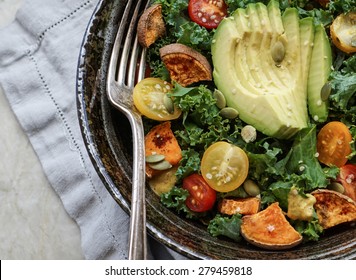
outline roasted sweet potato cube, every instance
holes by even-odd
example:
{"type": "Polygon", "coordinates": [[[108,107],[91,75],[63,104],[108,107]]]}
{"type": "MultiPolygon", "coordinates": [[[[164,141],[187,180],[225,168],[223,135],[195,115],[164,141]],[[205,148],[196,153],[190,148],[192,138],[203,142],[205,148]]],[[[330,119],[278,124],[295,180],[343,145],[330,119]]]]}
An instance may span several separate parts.
{"type": "Polygon", "coordinates": [[[165,46],[160,49],[160,56],[170,74],[171,79],[175,81],[184,87],[196,82],[203,81],[208,81],[212,80],[212,70],[210,64],[206,58],[206,57],[201,54],[195,50],[187,46],[178,43],[174,43],[165,46]]]}
{"type": "Polygon", "coordinates": [[[260,199],[257,197],[251,197],[247,198],[226,198],[222,199],[218,206],[218,209],[220,213],[229,215],[233,215],[238,213],[244,215],[249,215],[254,214],[258,212],[260,208],[260,199]]]}
{"type": "MultiPolygon", "coordinates": [[[[145,137],[145,157],[156,154],[165,156],[164,160],[168,161],[172,166],[177,165],[182,157],[181,149],[173,132],[171,129],[171,123],[168,121],[157,125],[152,128],[145,137]]],[[[148,164],[146,164],[146,173],[147,177],[151,178],[155,175],[160,173],[160,171],[150,168],[148,164]]]]}
{"type": "Polygon", "coordinates": [[[165,34],[166,29],[162,14],[162,5],[156,4],[150,7],[144,11],[139,20],[137,28],[138,40],[142,46],[147,48],[153,44],[157,39],[165,34]]]}
{"type": "Polygon", "coordinates": [[[282,210],[279,206],[278,202],[275,202],[267,207],[267,208],[255,214],[251,215],[243,216],[241,227],[241,234],[247,241],[256,246],[267,249],[278,250],[289,249],[301,243],[302,237],[290,224],[286,218],[282,210]]]}
{"type": "Polygon", "coordinates": [[[335,191],[326,189],[320,189],[311,193],[316,198],[316,202],[314,205],[319,221],[320,225],[325,229],[330,228],[339,224],[349,222],[356,221],[356,202],[347,196],[335,191]]]}

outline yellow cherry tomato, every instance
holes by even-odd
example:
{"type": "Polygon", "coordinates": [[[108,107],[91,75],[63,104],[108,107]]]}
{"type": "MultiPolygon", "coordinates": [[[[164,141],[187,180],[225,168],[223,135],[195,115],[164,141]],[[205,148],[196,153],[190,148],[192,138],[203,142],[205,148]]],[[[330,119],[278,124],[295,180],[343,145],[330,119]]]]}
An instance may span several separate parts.
{"type": "Polygon", "coordinates": [[[335,19],[330,27],[330,33],[332,41],[336,47],[343,51],[347,53],[352,53],[356,52],[356,12],[350,12],[345,14],[341,14],[335,19]]]}
{"type": "Polygon", "coordinates": [[[173,86],[169,83],[158,78],[154,78],[150,77],[142,80],[134,87],[133,94],[133,98],[134,104],[137,109],[140,113],[148,118],[159,121],[167,121],[179,118],[181,111],[178,107],[173,104],[173,100],[166,94],[172,90],[173,86]]]}
{"type": "Polygon", "coordinates": [[[245,152],[237,146],[223,141],[220,141],[210,145],[204,153],[201,164],[201,171],[202,175],[210,187],[220,192],[228,192],[238,188],[245,180],[248,174],[249,166],[248,158],[245,152]]]}

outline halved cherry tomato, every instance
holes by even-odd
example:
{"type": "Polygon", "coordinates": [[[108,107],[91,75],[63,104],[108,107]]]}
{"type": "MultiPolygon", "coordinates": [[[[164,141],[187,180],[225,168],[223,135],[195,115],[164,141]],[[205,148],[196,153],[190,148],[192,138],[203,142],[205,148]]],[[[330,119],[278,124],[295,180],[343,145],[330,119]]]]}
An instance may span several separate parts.
{"type": "Polygon", "coordinates": [[[348,196],[355,201],[356,201],[356,165],[354,164],[346,164],[340,168],[340,173],[337,179],[337,181],[341,183],[343,186],[345,190],[344,194],[348,196]]]}
{"type": "Polygon", "coordinates": [[[220,141],[210,145],[204,153],[201,164],[201,172],[203,177],[210,186],[217,191],[222,192],[228,192],[238,188],[245,180],[248,174],[249,166],[248,158],[245,152],[237,146],[223,141],[220,141]]]}
{"type": "Polygon", "coordinates": [[[326,165],[330,166],[334,165],[340,167],[346,164],[347,160],[347,156],[351,153],[351,149],[350,142],[352,141],[352,137],[350,132],[347,126],[341,122],[337,121],[333,121],[326,124],[319,132],[317,136],[317,146],[318,158],[320,162],[326,165]]]}
{"type": "Polygon", "coordinates": [[[352,11],[350,12],[341,14],[337,16],[333,22],[330,27],[330,33],[331,39],[335,46],[342,51],[348,53],[356,53],[356,23],[355,25],[356,17],[356,11],[352,11]]]}
{"type": "Polygon", "coordinates": [[[154,78],[150,77],[142,80],[134,87],[133,94],[133,98],[134,104],[140,113],[148,118],[159,121],[166,121],[176,119],[180,117],[181,111],[179,108],[173,105],[173,102],[167,95],[173,87],[171,84],[158,78],[154,78]]]}
{"type": "Polygon", "coordinates": [[[204,212],[210,210],[214,206],[216,199],[216,193],[206,182],[202,176],[196,173],[193,173],[183,179],[183,188],[188,190],[189,194],[190,194],[186,200],[186,204],[189,209],[195,212],[204,212]]]}
{"type": "Polygon", "coordinates": [[[218,28],[217,27],[221,21],[227,14],[227,6],[224,0],[190,0],[188,6],[188,10],[189,16],[191,20],[204,27],[208,29],[218,28]]]}

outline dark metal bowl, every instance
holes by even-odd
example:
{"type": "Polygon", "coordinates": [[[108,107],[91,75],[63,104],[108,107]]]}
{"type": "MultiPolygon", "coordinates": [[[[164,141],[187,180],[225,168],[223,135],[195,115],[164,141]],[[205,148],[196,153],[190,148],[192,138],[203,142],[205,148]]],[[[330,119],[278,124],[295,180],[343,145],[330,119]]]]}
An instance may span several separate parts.
{"type": "MultiPolygon", "coordinates": [[[[95,168],[111,195],[128,214],[131,194],[132,156],[132,143],[130,125],[124,116],[110,105],[106,97],[106,76],[113,43],[117,30],[117,24],[122,15],[125,1],[121,0],[101,0],[96,8],[89,23],[83,42],[79,59],[77,77],[77,104],[82,134],[90,157],[95,168]]],[[[269,251],[260,249],[243,242],[237,243],[225,239],[221,239],[210,236],[202,224],[181,217],[163,206],[156,195],[147,187],[146,195],[147,209],[148,232],[156,239],[174,250],[192,259],[356,259],[356,226],[341,226],[326,232],[320,242],[308,243],[286,251],[269,251]]]]}

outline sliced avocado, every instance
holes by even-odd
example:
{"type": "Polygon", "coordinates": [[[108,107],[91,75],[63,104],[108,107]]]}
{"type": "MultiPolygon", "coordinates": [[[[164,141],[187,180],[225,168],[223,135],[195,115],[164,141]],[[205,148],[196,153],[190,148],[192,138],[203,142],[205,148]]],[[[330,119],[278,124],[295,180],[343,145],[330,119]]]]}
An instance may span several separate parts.
{"type": "Polygon", "coordinates": [[[235,108],[240,114],[240,118],[245,122],[252,125],[264,134],[282,139],[288,139],[307,125],[307,114],[306,95],[302,72],[300,35],[298,14],[296,10],[292,10],[281,16],[278,1],[272,0],[267,7],[261,3],[248,5],[247,9],[237,9],[232,16],[224,19],[220,24],[215,33],[212,46],[212,56],[214,68],[213,73],[215,83],[217,87],[225,96],[228,106],[235,108]],[[275,49],[275,43],[280,47],[283,55],[281,61],[276,62],[273,54],[278,53],[275,49]]]}
{"type": "Polygon", "coordinates": [[[307,17],[302,19],[301,19],[299,23],[300,27],[300,42],[302,50],[305,54],[301,57],[302,59],[302,74],[304,75],[303,79],[305,83],[303,87],[307,88],[309,71],[310,60],[314,42],[314,34],[315,30],[314,26],[313,19],[312,17],[307,17]]]}
{"type": "Polygon", "coordinates": [[[327,81],[329,76],[331,72],[332,62],[332,55],[330,43],[325,30],[322,25],[317,25],[315,28],[314,42],[309,69],[308,85],[307,89],[308,93],[308,102],[309,114],[315,121],[322,122],[326,121],[328,114],[328,100],[323,100],[321,97],[321,90],[327,81]]]}
{"type": "Polygon", "coordinates": [[[279,6],[279,1],[273,1],[273,0],[269,2],[267,6],[269,17],[271,24],[272,27],[275,33],[279,34],[277,35],[281,35],[284,33],[284,29],[283,25],[280,11],[279,6]]]}
{"type": "MultiPolygon", "coordinates": [[[[298,10],[295,8],[287,8],[284,12],[282,16],[282,20],[285,31],[287,42],[285,46],[286,51],[285,58],[282,64],[281,63],[281,68],[285,67],[285,71],[289,71],[291,77],[295,78],[289,81],[295,83],[293,87],[294,97],[293,101],[294,107],[299,108],[300,112],[300,118],[303,118],[303,122],[308,123],[307,101],[307,94],[305,86],[306,83],[304,78],[302,64],[303,58],[306,54],[301,47],[300,31],[298,10]]],[[[293,107],[293,111],[295,110],[293,107]]]]}

